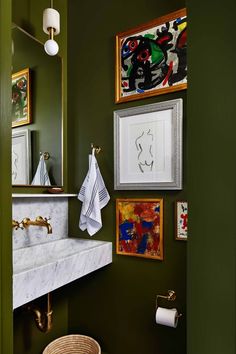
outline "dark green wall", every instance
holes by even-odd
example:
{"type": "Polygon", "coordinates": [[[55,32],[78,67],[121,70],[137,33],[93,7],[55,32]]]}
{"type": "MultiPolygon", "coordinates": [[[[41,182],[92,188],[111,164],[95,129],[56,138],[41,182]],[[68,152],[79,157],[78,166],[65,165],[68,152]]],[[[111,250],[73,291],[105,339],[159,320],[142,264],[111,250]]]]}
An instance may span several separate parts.
{"type": "MultiPolygon", "coordinates": [[[[103,150],[99,157],[99,164],[112,197],[110,202],[103,212],[104,227],[95,238],[115,241],[115,197],[163,196],[165,200],[165,260],[161,262],[116,256],[112,265],[66,287],[64,296],[69,295],[69,332],[86,333],[95,337],[110,354],[142,353],[149,354],[185,354],[185,331],[184,324],[186,319],[185,304],[185,243],[173,241],[173,201],[180,198],[188,198],[190,205],[190,235],[188,243],[188,293],[188,354],[235,354],[235,192],[236,171],[234,146],[235,138],[235,90],[234,79],[236,75],[234,43],[235,39],[234,17],[236,4],[233,0],[211,3],[187,0],[188,16],[188,72],[188,108],[184,118],[185,144],[184,171],[185,183],[183,192],[113,192],[113,160],[112,113],[115,109],[183,97],[186,107],[186,91],[120,105],[114,105],[114,34],[184,6],[181,1],[155,2],[139,2],[134,11],[131,1],[97,2],[73,1],[68,1],[70,22],[69,35],[69,139],[68,170],[70,192],[78,190],[87,170],[87,155],[90,150],[90,142],[101,145],[103,150]],[[173,286],[177,292],[177,307],[185,313],[177,330],[155,326],[153,320],[156,294],[164,291],[173,286]]],[[[10,252],[7,240],[9,225],[6,220],[1,225],[3,258],[1,259],[3,280],[1,308],[5,315],[0,321],[7,334],[12,332],[9,311],[10,278],[9,264],[10,252]]],[[[0,163],[4,168],[4,187],[9,185],[10,168],[7,164],[6,147],[9,151],[10,129],[6,122],[1,122],[1,159],[0,163]]],[[[71,235],[87,236],[77,229],[80,207],[79,202],[73,201],[71,206],[70,227],[71,235]]],[[[37,353],[47,339],[35,330],[31,351],[21,351],[16,354],[37,353]]],[[[10,214],[8,188],[3,188],[1,209],[8,220],[10,214]]],[[[1,35],[7,34],[6,19],[1,13],[1,35]]],[[[5,69],[6,61],[0,50],[0,67],[5,69]]],[[[2,348],[11,341],[3,335],[2,348]]],[[[10,353],[12,348],[5,346],[5,352],[10,353]]],[[[18,332],[20,341],[22,327],[18,332]]],[[[0,0],[2,12],[2,4],[7,2],[0,0]]],[[[26,2],[21,2],[23,9],[26,2]]],[[[34,22],[40,21],[38,16],[34,22]]],[[[19,17],[19,12],[14,14],[19,17]]]]}
{"type": "MultiPolygon", "coordinates": [[[[68,117],[68,126],[70,141],[69,168],[68,173],[70,189],[78,191],[88,169],[88,155],[91,141],[103,148],[97,159],[106,184],[112,199],[102,212],[103,224],[102,230],[94,236],[94,239],[112,241],[115,248],[115,199],[121,197],[164,198],[164,262],[116,255],[114,250],[113,264],[74,283],[71,287],[69,302],[69,329],[71,333],[82,333],[91,335],[101,343],[103,350],[111,354],[144,354],[186,354],[185,342],[186,310],[186,243],[174,240],[174,201],[180,199],[187,198],[187,174],[184,174],[184,191],[113,191],[113,111],[119,109],[168,100],[182,97],[186,106],[186,91],[118,105],[114,105],[115,41],[115,34],[184,7],[185,3],[181,0],[162,2],[151,0],[147,2],[126,0],[116,1],[79,1],[69,0],[68,44],[68,117]],[[172,288],[177,292],[177,300],[175,304],[184,315],[176,330],[156,325],[154,320],[156,295],[165,293],[172,288]]],[[[78,228],[80,202],[76,201],[71,202],[70,217],[70,235],[77,235],[81,237],[88,237],[86,233],[80,232],[78,228]]],[[[184,127],[185,143],[187,136],[187,119],[184,113],[184,127]]],[[[184,166],[186,166],[186,149],[184,149],[184,166]]]]}
{"type": "Polygon", "coordinates": [[[190,242],[188,242],[188,343],[188,354],[232,354],[236,353],[235,342],[235,322],[236,318],[235,307],[235,253],[236,173],[235,158],[236,154],[235,141],[236,123],[235,114],[235,104],[236,92],[235,88],[236,68],[235,64],[236,60],[235,42],[236,34],[235,20],[236,4],[234,0],[207,2],[188,0],[187,4],[189,16],[188,39],[188,72],[189,76],[187,117],[189,130],[187,165],[190,212],[189,228],[190,232],[190,242]]]}
{"type": "Polygon", "coordinates": [[[11,164],[10,158],[11,154],[11,36],[10,32],[11,24],[11,3],[8,1],[0,0],[0,169],[1,173],[0,180],[0,295],[0,353],[7,353],[12,354],[12,252],[11,245],[12,241],[11,236],[11,164]]]}

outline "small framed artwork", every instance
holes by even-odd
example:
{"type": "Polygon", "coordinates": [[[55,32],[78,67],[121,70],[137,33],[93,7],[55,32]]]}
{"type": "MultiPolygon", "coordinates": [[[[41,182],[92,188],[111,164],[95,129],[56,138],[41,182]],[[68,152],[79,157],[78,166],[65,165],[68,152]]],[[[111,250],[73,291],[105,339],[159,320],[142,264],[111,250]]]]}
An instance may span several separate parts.
{"type": "Polygon", "coordinates": [[[29,67],[23,70],[16,73],[12,75],[12,127],[17,127],[23,125],[29,124],[32,122],[31,113],[31,95],[30,88],[31,84],[30,79],[30,72],[29,67]]]}
{"type": "Polygon", "coordinates": [[[134,190],[172,190],[182,189],[182,99],[168,101],[121,110],[114,111],[114,188],[117,190],[127,189],[134,190]]]}
{"type": "Polygon", "coordinates": [[[116,250],[117,254],[142,257],[147,258],[151,258],[159,260],[163,260],[163,199],[116,199],[116,250]]]}
{"type": "Polygon", "coordinates": [[[31,172],[31,145],[30,132],[27,128],[23,130],[17,130],[12,131],[12,185],[26,185],[30,184],[31,172]]]}
{"type": "Polygon", "coordinates": [[[186,201],[177,201],[176,204],[175,209],[176,207],[176,228],[175,239],[178,240],[185,240],[185,242],[188,238],[188,202],[186,201]]]}
{"type": "Polygon", "coordinates": [[[187,88],[187,62],[186,58],[187,46],[187,23],[186,8],[174,12],[127,31],[116,34],[116,95],[115,99],[116,103],[134,100],[175,91],[182,90],[187,88]]]}

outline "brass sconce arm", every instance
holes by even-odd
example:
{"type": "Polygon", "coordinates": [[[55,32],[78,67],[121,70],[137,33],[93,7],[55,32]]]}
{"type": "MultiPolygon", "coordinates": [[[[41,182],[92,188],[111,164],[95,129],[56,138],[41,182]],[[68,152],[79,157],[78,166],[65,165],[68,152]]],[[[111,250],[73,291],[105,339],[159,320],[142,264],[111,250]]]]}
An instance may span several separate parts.
{"type": "Polygon", "coordinates": [[[40,216],[38,216],[34,221],[27,217],[22,220],[21,224],[22,224],[24,228],[26,228],[30,226],[39,226],[46,227],[47,229],[48,234],[50,234],[52,233],[52,229],[51,224],[47,221],[51,219],[49,218],[44,218],[40,216]]]}

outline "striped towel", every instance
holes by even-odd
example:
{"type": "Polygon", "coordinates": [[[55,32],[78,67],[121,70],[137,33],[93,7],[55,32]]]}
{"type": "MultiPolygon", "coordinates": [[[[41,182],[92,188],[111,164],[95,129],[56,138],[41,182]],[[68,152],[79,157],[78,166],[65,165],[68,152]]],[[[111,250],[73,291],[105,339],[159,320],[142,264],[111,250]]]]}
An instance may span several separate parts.
{"type": "Polygon", "coordinates": [[[31,184],[32,185],[48,186],[51,185],[50,179],[47,171],[46,164],[44,158],[44,156],[42,155],[39,162],[35,175],[31,184]]]}
{"type": "Polygon", "coordinates": [[[78,199],[83,203],[82,206],[79,224],[79,228],[83,231],[87,229],[87,231],[91,237],[92,236],[101,229],[102,225],[101,213],[101,209],[106,206],[110,198],[110,197],[106,188],[98,166],[97,161],[94,155],[94,148],[92,154],[89,155],[89,170],[80,190],[78,195],[78,199]]]}

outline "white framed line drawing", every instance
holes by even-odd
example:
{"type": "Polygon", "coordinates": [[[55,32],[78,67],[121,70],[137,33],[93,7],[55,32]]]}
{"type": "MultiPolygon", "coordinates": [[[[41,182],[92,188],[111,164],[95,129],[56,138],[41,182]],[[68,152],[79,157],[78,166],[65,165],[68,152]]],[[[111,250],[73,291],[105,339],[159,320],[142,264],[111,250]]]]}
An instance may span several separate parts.
{"type": "Polygon", "coordinates": [[[31,141],[30,130],[26,129],[22,130],[14,130],[12,133],[12,185],[26,185],[30,184],[31,172],[31,141]]]}
{"type": "Polygon", "coordinates": [[[114,190],[120,190],[124,189],[137,190],[175,190],[182,189],[182,144],[183,116],[182,110],[183,103],[182,99],[178,99],[136,107],[114,111],[114,190]]]}

